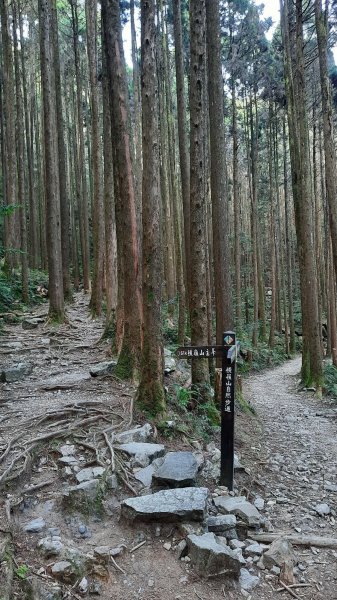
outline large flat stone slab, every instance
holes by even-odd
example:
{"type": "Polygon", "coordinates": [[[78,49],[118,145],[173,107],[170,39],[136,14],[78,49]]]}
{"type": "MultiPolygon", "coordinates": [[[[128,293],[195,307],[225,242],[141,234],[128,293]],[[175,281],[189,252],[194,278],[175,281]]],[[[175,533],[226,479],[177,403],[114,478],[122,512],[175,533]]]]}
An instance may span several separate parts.
{"type": "Polygon", "coordinates": [[[207,524],[209,532],[221,534],[225,532],[231,531],[235,530],[236,526],[236,516],[231,514],[226,515],[209,516],[207,520],[207,524]]]}
{"type": "Polygon", "coordinates": [[[169,490],[163,490],[153,494],[124,500],[121,506],[121,516],[130,521],[164,521],[168,522],[195,521],[203,521],[206,511],[207,500],[209,492],[207,488],[196,488],[191,487],[169,490]]]}
{"type": "Polygon", "coordinates": [[[156,467],[153,476],[153,483],[159,485],[165,485],[171,487],[186,487],[195,485],[195,482],[198,471],[198,463],[193,453],[191,452],[168,452],[160,464],[156,467]]]}
{"type": "Polygon", "coordinates": [[[117,361],[105,361],[91,366],[89,369],[90,375],[93,377],[100,377],[108,375],[112,373],[117,364],[117,361]]]}
{"type": "Polygon", "coordinates": [[[192,534],[187,537],[188,552],[193,569],[201,576],[206,578],[221,575],[229,575],[233,577],[238,578],[240,574],[241,563],[237,555],[226,545],[217,539],[214,533],[207,533],[200,536],[192,534]]]}
{"type": "Polygon", "coordinates": [[[133,458],[134,464],[144,467],[148,465],[155,459],[164,455],[165,451],[165,446],[161,444],[157,444],[136,442],[129,442],[131,443],[121,444],[118,448],[133,458]]]}
{"type": "Polygon", "coordinates": [[[224,514],[234,514],[241,518],[247,524],[252,527],[256,527],[260,525],[261,516],[259,512],[254,505],[248,502],[244,496],[239,497],[231,496],[221,496],[214,499],[214,503],[220,512],[224,514]]]}

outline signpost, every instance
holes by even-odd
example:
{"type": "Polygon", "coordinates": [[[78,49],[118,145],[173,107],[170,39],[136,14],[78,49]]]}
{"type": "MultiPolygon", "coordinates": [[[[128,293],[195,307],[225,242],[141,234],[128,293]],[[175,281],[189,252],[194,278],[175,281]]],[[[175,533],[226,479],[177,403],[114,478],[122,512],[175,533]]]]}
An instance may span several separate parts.
{"type": "Polygon", "coordinates": [[[223,334],[223,346],[187,346],[178,348],[176,352],[177,356],[185,359],[210,358],[214,358],[218,357],[222,358],[222,387],[221,410],[221,456],[220,479],[221,484],[227,486],[229,490],[233,490],[234,468],[234,409],[235,387],[235,370],[238,347],[236,340],[236,334],[230,331],[223,334]]]}

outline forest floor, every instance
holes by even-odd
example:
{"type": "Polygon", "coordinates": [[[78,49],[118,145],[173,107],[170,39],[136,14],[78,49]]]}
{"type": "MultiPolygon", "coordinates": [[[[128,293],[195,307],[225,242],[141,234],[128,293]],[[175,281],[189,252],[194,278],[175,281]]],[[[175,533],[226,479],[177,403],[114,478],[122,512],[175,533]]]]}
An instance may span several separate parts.
{"type": "MultiPolygon", "coordinates": [[[[260,584],[250,593],[242,592],[238,583],[224,578],[200,579],[188,563],[178,559],[173,547],[182,537],[180,530],[171,525],[142,524],[128,525],[119,519],[120,503],[136,485],[127,463],[116,457],[124,481],[114,490],[109,492],[96,512],[84,514],[66,506],[63,499],[64,490],[74,483],[72,471],[60,465],[60,447],[67,442],[76,446],[80,467],[97,464],[96,460],[108,464],[111,450],[102,431],[130,429],[133,387],[112,377],[90,377],[90,366],[110,359],[108,342],[99,342],[104,322],[90,319],[87,297],[79,293],[68,310],[69,324],[56,328],[46,322],[46,304],[25,317],[42,317],[37,329],[26,330],[19,324],[7,325],[0,340],[0,368],[28,362],[34,366],[32,373],[15,383],[0,383],[0,558],[2,553],[0,575],[0,600],[81,598],[77,585],[81,575],[57,588],[51,575],[51,567],[58,559],[37,551],[37,543],[47,532],[25,533],[24,526],[35,518],[43,519],[50,535],[51,527],[61,544],[84,556],[98,546],[121,547],[125,550],[115,558],[115,564],[93,566],[89,582],[102,600],[182,600],[193,599],[210,600],[250,598],[262,600],[293,597],[305,600],[337,600],[337,545],[333,548],[319,548],[312,544],[294,546],[296,556],[295,583],[303,586],[281,591],[278,577],[267,570],[253,565],[253,573],[260,578],[260,584]],[[7,595],[6,588],[12,580],[12,591],[7,595]]],[[[239,412],[236,419],[236,448],[245,471],[236,474],[236,490],[252,501],[258,496],[264,500],[263,515],[274,533],[295,534],[300,537],[337,538],[336,510],[337,486],[337,404],[330,400],[320,400],[310,392],[298,391],[300,359],[296,358],[276,368],[247,378],[244,383],[244,394],[256,411],[256,415],[239,412]],[[323,503],[329,505],[330,513],[321,517],[314,508],[323,503]]],[[[163,443],[167,450],[192,450],[186,438],[162,439],[155,441],[163,443]]],[[[212,494],[217,484],[206,482],[212,494]]]]}

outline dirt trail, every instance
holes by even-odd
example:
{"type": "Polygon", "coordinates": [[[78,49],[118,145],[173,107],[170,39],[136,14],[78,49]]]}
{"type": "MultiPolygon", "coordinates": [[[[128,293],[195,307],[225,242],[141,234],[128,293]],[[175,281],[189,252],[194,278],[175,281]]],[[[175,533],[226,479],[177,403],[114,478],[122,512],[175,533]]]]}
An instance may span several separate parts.
{"type": "MultiPolygon", "coordinates": [[[[265,513],[276,531],[337,538],[336,512],[337,508],[337,406],[336,401],[319,400],[312,392],[298,392],[301,358],[296,358],[279,367],[255,376],[249,377],[245,383],[245,394],[257,412],[257,418],[250,423],[245,419],[244,434],[239,433],[242,461],[249,466],[253,478],[252,489],[264,498],[266,505],[265,513]],[[332,514],[326,517],[319,517],[313,508],[322,503],[328,503],[332,514]]],[[[297,549],[303,582],[312,583],[312,588],[296,590],[300,598],[332,600],[337,598],[337,554],[335,550],[297,549]]],[[[257,591],[253,598],[260,597],[257,591]]]]}
{"type": "MultiPolygon", "coordinates": [[[[245,383],[245,393],[256,410],[256,417],[239,413],[236,423],[237,447],[243,464],[249,472],[236,475],[237,491],[247,493],[252,501],[257,494],[265,500],[264,514],[274,531],[337,537],[335,516],[337,492],[329,492],[327,488],[337,486],[337,455],[336,451],[337,407],[334,403],[318,400],[310,393],[296,392],[300,360],[296,359],[274,369],[248,378],[245,383]],[[326,517],[319,517],[313,508],[323,502],[329,503],[332,513],[326,517]]],[[[16,541],[16,559],[19,564],[28,564],[30,571],[37,572],[46,561],[36,551],[36,542],[44,535],[22,533],[22,527],[33,518],[43,517],[48,526],[59,529],[62,542],[83,552],[91,551],[95,546],[124,544],[129,550],[144,541],[144,545],[132,553],[128,551],[116,559],[125,573],[111,567],[109,580],[101,580],[101,600],[183,600],[198,598],[202,600],[239,599],[244,598],[238,586],[225,580],[204,581],[195,576],[187,563],[179,561],[174,552],[163,548],[166,542],[181,539],[181,534],[170,525],[165,526],[149,525],[129,527],[119,521],[119,502],[131,493],[123,486],[106,500],[106,515],[100,519],[93,515],[67,514],[61,508],[62,491],[69,484],[57,462],[56,446],[51,443],[34,464],[29,475],[22,475],[0,494],[0,550],[1,546],[1,530],[6,531],[4,500],[10,498],[14,507],[12,516],[16,541]],[[22,493],[25,486],[49,480],[53,481],[48,487],[26,497],[22,493]],[[79,533],[84,524],[87,534],[79,533]]],[[[77,293],[74,304],[68,309],[69,324],[57,329],[43,323],[35,330],[23,330],[21,325],[6,326],[5,336],[0,339],[0,366],[29,361],[34,364],[33,373],[18,383],[0,384],[0,455],[24,423],[29,420],[24,436],[14,445],[12,459],[28,439],[54,427],[54,422],[40,423],[47,411],[64,409],[85,402],[87,407],[85,417],[91,417],[98,406],[91,402],[102,402],[108,412],[103,419],[127,426],[133,387],[109,377],[93,379],[89,374],[89,366],[109,358],[109,343],[98,344],[104,323],[90,319],[87,297],[77,293]]],[[[295,549],[300,563],[297,580],[312,586],[295,590],[301,600],[337,600],[337,551],[299,548],[295,549]]],[[[251,600],[290,597],[288,593],[277,593],[278,578],[254,567],[254,574],[260,575],[261,583],[250,595],[251,600]]],[[[96,441],[105,460],[109,448],[104,449],[98,428],[94,424],[81,433],[96,441]]],[[[162,440],[168,449],[192,449],[181,440],[172,441],[162,440]]],[[[46,316],[46,305],[36,310],[33,316],[46,316]]],[[[1,465],[1,473],[10,461],[10,452],[1,465]]],[[[62,598],[79,597],[74,593],[63,591],[62,598]]],[[[88,462],[94,458],[82,448],[84,459],[88,462]]],[[[25,600],[21,591],[13,599],[25,600]]]]}

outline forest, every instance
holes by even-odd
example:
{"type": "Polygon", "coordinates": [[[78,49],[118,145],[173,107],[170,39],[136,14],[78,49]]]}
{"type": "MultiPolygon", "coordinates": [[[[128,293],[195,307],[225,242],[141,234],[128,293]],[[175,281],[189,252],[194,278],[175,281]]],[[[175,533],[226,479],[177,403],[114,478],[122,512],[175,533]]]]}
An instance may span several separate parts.
{"type": "MultiPolygon", "coordinates": [[[[88,294],[92,318],[105,317],[105,336],[117,358],[116,377],[138,381],[137,407],[152,415],[164,413],[163,343],[200,345],[221,344],[223,331],[234,330],[241,341],[243,369],[274,364],[302,352],[302,385],[320,390],[325,386],[324,360],[337,366],[336,289],[337,261],[337,169],[334,131],[337,101],[337,71],[332,50],[336,40],[337,4],[328,0],[281,0],[279,24],[263,17],[263,7],[252,0],[53,0],[2,0],[0,62],[0,305],[2,325],[14,312],[36,300],[40,289],[49,296],[49,322],[57,326],[67,321],[67,310],[78,289],[88,294]]],[[[192,361],[192,387],[198,402],[210,401],[215,365],[206,360],[192,361]]]]}

